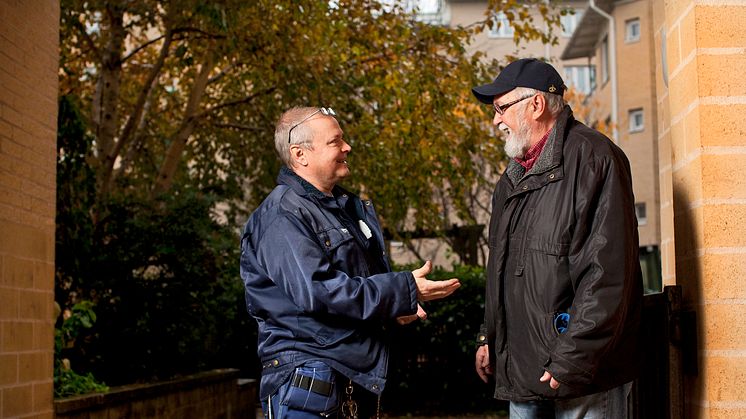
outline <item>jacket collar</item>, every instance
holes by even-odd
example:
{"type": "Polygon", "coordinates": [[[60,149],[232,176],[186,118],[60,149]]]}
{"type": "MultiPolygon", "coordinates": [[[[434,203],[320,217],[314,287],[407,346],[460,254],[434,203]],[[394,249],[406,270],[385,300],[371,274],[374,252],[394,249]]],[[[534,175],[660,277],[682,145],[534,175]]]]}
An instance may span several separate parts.
{"type": "Polygon", "coordinates": [[[544,173],[560,165],[561,163],[566,128],[573,119],[572,110],[569,105],[565,105],[553,127],[550,132],[549,137],[542,151],[533,167],[527,173],[524,167],[513,159],[511,159],[505,171],[505,173],[515,186],[522,178],[528,175],[544,173]]]}
{"type": "Polygon", "coordinates": [[[286,166],[283,166],[280,171],[277,178],[277,183],[281,185],[287,185],[299,195],[306,195],[322,199],[327,197],[324,193],[319,190],[309,182],[297,174],[291,169],[286,166]]]}
{"type": "Polygon", "coordinates": [[[320,191],[313,185],[286,166],[283,166],[280,170],[277,179],[277,183],[280,185],[286,185],[295,191],[298,195],[312,197],[322,203],[329,202],[336,202],[336,197],[343,196],[355,196],[336,184],[332,190],[333,196],[329,196],[320,191]]]}

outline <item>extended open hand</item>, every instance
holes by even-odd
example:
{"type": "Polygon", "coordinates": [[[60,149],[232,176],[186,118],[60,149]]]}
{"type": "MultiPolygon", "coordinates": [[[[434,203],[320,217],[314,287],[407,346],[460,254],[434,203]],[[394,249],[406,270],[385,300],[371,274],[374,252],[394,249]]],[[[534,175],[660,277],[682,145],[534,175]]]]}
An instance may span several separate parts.
{"type": "Polygon", "coordinates": [[[419,268],[412,271],[417,287],[418,299],[422,301],[426,301],[444,298],[451,294],[460,287],[460,282],[456,277],[448,280],[436,281],[428,280],[426,276],[432,271],[432,263],[428,260],[419,268]]]}

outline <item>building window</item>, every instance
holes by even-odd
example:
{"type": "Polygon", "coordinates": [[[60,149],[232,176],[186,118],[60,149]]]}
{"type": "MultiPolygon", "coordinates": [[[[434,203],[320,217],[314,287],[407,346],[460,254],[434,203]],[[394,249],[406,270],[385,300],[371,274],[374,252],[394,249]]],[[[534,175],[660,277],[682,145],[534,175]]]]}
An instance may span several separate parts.
{"type": "Polygon", "coordinates": [[[441,8],[441,0],[420,0],[416,2],[417,9],[418,8],[420,13],[427,14],[432,14],[439,13],[441,8]]]}
{"type": "Polygon", "coordinates": [[[636,42],[640,41],[641,29],[639,17],[634,19],[627,20],[625,25],[626,29],[625,34],[625,42],[629,43],[636,42]]]}
{"type": "Polygon", "coordinates": [[[601,45],[600,52],[601,67],[602,77],[602,85],[608,82],[610,76],[609,71],[609,52],[608,37],[604,37],[601,45]]]}
{"type": "Polygon", "coordinates": [[[493,20],[493,25],[489,33],[489,38],[513,38],[514,34],[514,30],[504,12],[500,12],[493,20]]]}
{"type": "Polygon", "coordinates": [[[643,131],[644,127],[644,117],[643,110],[640,108],[636,109],[629,110],[629,132],[638,132],[643,131]]]}
{"type": "Polygon", "coordinates": [[[568,87],[574,88],[577,91],[586,95],[591,93],[594,89],[595,71],[595,66],[564,66],[564,80],[568,87]]]}
{"type": "Polygon", "coordinates": [[[570,9],[567,14],[560,16],[560,20],[562,31],[562,37],[571,37],[579,23],[583,15],[583,11],[579,9],[570,9]]]}
{"type": "Polygon", "coordinates": [[[638,225],[643,225],[647,224],[646,209],[646,205],[643,201],[642,203],[636,203],[635,206],[635,211],[638,223],[638,225]]]}
{"type": "Polygon", "coordinates": [[[660,260],[660,252],[657,246],[641,246],[639,249],[639,258],[642,271],[643,285],[645,294],[660,292],[662,291],[662,284],[660,260]]]}
{"type": "Polygon", "coordinates": [[[418,21],[433,25],[447,25],[450,18],[447,12],[447,9],[444,4],[444,0],[410,0],[407,10],[416,8],[417,12],[416,18],[418,21]]]}

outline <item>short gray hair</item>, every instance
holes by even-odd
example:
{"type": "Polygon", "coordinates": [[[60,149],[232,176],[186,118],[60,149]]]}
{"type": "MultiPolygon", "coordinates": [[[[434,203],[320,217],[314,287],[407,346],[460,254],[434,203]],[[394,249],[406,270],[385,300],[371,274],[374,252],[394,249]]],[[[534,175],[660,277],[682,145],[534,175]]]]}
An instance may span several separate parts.
{"type": "Polygon", "coordinates": [[[547,104],[547,108],[549,111],[551,116],[555,118],[560,114],[565,107],[566,103],[562,95],[555,94],[542,91],[530,88],[524,87],[518,87],[515,89],[519,97],[523,97],[538,94],[542,95],[544,97],[547,104]]]}
{"type": "Polygon", "coordinates": [[[282,114],[276,125],[275,134],[275,147],[280,159],[287,167],[292,168],[293,164],[290,154],[290,146],[293,144],[298,144],[308,149],[312,149],[313,131],[310,125],[305,123],[295,126],[314,112],[318,111],[318,108],[312,107],[293,107],[282,114]]]}

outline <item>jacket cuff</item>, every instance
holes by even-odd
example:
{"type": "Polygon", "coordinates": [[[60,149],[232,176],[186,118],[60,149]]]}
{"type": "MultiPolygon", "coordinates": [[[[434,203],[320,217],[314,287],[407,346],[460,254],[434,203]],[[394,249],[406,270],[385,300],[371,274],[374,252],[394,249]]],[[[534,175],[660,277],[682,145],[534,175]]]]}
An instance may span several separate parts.
{"type": "Polygon", "coordinates": [[[488,344],[487,337],[486,329],[485,325],[481,325],[479,333],[477,334],[476,341],[477,346],[481,346],[487,344],[488,344]]]}
{"type": "Polygon", "coordinates": [[[593,374],[565,359],[556,355],[552,355],[555,359],[551,357],[545,362],[544,369],[550,372],[555,379],[561,383],[573,386],[582,386],[591,384],[593,380],[593,374]]]}
{"type": "Polygon", "coordinates": [[[417,311],[417,303],[418,305],[417,290],[416,283],[414,279],[414,275],[410,272],[407,272],[406,277],[407,275],[409,288],[410,303],[411,313],[416,315],[417,311]]]}

